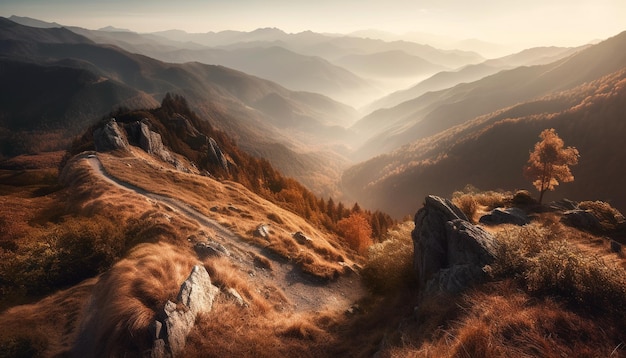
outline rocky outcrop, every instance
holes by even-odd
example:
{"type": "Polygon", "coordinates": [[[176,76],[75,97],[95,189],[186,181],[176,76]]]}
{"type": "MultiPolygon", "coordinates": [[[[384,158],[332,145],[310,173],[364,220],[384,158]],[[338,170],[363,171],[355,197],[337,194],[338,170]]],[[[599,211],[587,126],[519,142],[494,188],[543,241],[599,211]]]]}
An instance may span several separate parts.
{"type": "Polygon", "coordinates": [[[101,152],[123,149],[127,149],[129,144],[126,136],[122,129],[118,125],[115,119],[111,118],[103,127],[95,129],[93,134],[96,151],[101,152]]]}
{"type": "Polygon", "coordinates": [[[208,137],[197,130],[197,128],[193,125],[189,119],[180,114],[176,113],[167,121],[174,129],[180,138],[182,138],[191,148],[195,150],[199,150],[208,143],[208,137]]]}
{"type": "Polygon", "coordinates": [[[425,200],[424,206],[415,214],[415,228],[412,233],[412,237],[414,245],[414,269],[417,275],[421,291],[426,294],[438,291],[459,292],[472,285],[482,281],[487,277],[483,269],[485,265],[492,263],[495,257],[496,245],[492,236],[483,229],[470,223],[460,209],[448,200],[434,196],[428,196],[425,200]]]}
{"type": "Polygon", "coordinates": [[[212,308],[213,302],[220,290],[212,284],[209,275],[204,267],[199,264],[193,267],[190,275],[181,286],[177,299],[178,304],[168,300],[165,305],[162,312],[159,313],[154,324],[154,342],[151,357],[155,358],[170,357],[175,357],[179,355],[184,348],[187,335],[193,327],[197,314],[209,312],[212,308]]]}
{"type": "Polygon", "coordinates": [[[574,210],[569,210],[564,212],[561,221],[566,225],[574,227],[578,229],[589,231],[597,231],[603,229],[599,219],[589,210],[576,209],[574,210]]]}
{"type": "Polygon", "coordinates": [[[213,138],[209,138],[208,143],[208,156],[211,163],[218,165],[226,171],[228,171],[228,161],[217,143],[213,138]]]}
{"type": "Polygon", "coordinates": [[[488,225],[512,224],[522,226],[527,224],[531,221],[526,214],[522,209],[513,207],[509,208],[497,208],[493,210],[489,213],[482,216],[479,220],[479,222],[488,225]]]}
{"type": "Polygon", "coordinates": [[[162,138],[160,134],[150,129],[150,121],[145,118],[144,119],[127,125],[127,130],[129,134],[131,143],[138,146],[148,153],[154,155],[167,162],[174,164],[175,160],[169,151],[165,147],[162,141],[162,138]]]}

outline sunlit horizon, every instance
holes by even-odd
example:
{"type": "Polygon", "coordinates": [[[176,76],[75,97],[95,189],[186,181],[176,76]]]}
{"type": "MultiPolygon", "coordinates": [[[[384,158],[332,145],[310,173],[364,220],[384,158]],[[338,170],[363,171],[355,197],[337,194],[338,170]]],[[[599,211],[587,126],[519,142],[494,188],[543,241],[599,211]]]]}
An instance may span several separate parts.
{"type": "Polygon", "coordinates": [[[270,1],[241,0],[227,3],[195,0],[180,2],[153,1],[148,4],[134,0],[101,2],[65,0],[51,1],[34,0],[28,1],[5,0],[0,15],[6,17],[13,15],[33,18],[63,25],[97,29],[109,26],[143,33],[177,29],[192,33],[220,32],[225,30],[250,31],[260,28],[277,28],[289,33],[308,31],[323,33],[349,34],[358,31],[374,29],[386,33],[378,37],[388,40],[403,39],[427,42],[447,48],[459,41],[474,39],[517,49],[538,46],[577,46],[616,35],[626,29],[622,21],[626,16],[626,3],[618,0],[566,1],[561,0],[545,1],[536,0],[511,4],[490,0],[468,3],[458,0],[413,2],[406,0],[372,1],[339,1],[321,0],[314,2],[274,0],[270,1]]]}

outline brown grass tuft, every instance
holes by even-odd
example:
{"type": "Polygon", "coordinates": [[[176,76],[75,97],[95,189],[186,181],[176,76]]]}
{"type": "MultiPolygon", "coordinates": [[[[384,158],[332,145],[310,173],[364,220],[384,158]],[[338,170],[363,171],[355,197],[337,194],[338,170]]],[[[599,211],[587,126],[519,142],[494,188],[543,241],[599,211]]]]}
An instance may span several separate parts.
{"type": "Polygon", "coordinates": [[[413,242],[410,234],[415,224],[411,221],[407,221],[389,230],[383,242],[372,245],[368,250],[367,262],[362,273],[365,280],[369,287],[375,291],[381,293],[388,293],[403,288],[409,285],[415,284],[415,275],[413,271],[413,242]]]}

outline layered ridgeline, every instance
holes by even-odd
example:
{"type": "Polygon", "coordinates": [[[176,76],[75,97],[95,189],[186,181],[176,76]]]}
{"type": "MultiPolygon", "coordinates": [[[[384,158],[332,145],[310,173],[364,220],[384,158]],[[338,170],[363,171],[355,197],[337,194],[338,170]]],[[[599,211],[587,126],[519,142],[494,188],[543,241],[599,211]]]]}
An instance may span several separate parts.
{"type": "Polygon", "coordinates": [[[343,161],[341,157],[325,149],[345,134],[343,127],[350,125],[356,118],[356,110],[318,94],[290,91],[274,83],[219,66],[204,65],[199,63],[168,64],[140,55],[132,54],[112,45],[101,45],[63,28],[34,28],[20,25],[5,19],[0,19],[0,47],[3,89],[0,123],[4,156],[14,155],[45,144],[44,150],[60,149],[66,144],[63,139],[84,129],[113,108],[143,108],[156,106],[167,92],[183,93],[192,105],[213,125],[234,136],[243,149],[255,154],[264,156],[285,173],[300,179],[318,192],[329,193],[343,161]]]}
{"type": "MultiPolygon", "coordinates": [[[[341,102],[356,106],[361,106],[385,94],[410,85],[440,70],[456,68],[480,62],[484,59],[476,53],[454,50],[442,50],[426,45],[403,41],[390,42],[352,36],[321,34],[308,31],[291,34],[273,28],[259,29],[249,32],[231,31],[200,33],[193,34],[175,30],[146,34],[110,29],[90,30],[74,27],[66,27],[74,32],[87,37],[97,43],[113,44],[130,52],[143,54],[162,61],[180,63],[194,61],[225,66],[273,81],[293,90],[310,91],[323,94],[341,102]]],[[[10,17],[16,22],[30,26],[47,27],[62,26],[26,18],[10,17]]]]}
{"type": "Polygon", "coordinates": [[[460,84],[448,89],[427,93],[393,107],[376,111],[360,120],[351,128],[364,138],[364,142],[354,155],[355,159],[364,160],[393,150],[419,139],[426,138],[459,124],[464,123],[478,116],[487,114],[497,110],[544,96],[554,92],[570,89],[587,82],[592,81],[621,69],[626,62],[626,56],[623,50],[626,46],[626,32],[600,43],[577,52],[570,56],[546,65],[524,66],[494,74],[473,82],[460,84]]]}
{"type": "MultiPolygon", "coordinates": [[[[350,168],[343,176],[344,188],[356,197],[362,198],[366,206],[382,208],[397,216],[404,215],[415,210],[426,193],[449,195],[469,184],[479,188],[512,190],[533,187],[523,176],[522,170],[541,131],[547,128],[554,128],[568,146],[576,147],[580,153],[579,165],[573,168],[574,182],[558,186],[556,194],[546,193],[547,198],[566,197],[578,200],[586,199],[607,200],[620,209],[626,207],[622,179],[625,174],[622,163],[626,158],[626,152],[620,147],[626,131],[623,115],[626,110],[626,67],[613,73],[563,92],[559,92],[515,105],[465,122],[414,142],[388,154],[380,156],[350,168]]],[[[598,68],[591,61],[588,66],[590,72],[598,68]]]]}

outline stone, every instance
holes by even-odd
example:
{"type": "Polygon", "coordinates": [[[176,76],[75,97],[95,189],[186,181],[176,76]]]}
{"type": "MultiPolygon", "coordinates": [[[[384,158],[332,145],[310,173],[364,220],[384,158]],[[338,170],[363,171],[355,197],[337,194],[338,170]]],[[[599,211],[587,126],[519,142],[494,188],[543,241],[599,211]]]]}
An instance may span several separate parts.
{"type": "Polygon", "coordinates": [[[414,245],[414,270],[417,275],[420,289],[425,294],[441,291],[457,293],[475,284],[483,281],[487,277],[483,268],[494,261],[497,248],[493,236],[480,227],[470,223],[460,209],[452,204],[449,200],[433,196],[427,196],[424,205],[415,215],[415,229],[411,232],[414,245]]]}
{"type": "Polygon", "coordinates": [[[241,307],[246,307],[250,306],[247,303],[235,288],[230,287],[225,290],[225,294],[232,299],[241,307]]]}
{"type": "Polygon", "coordinates": [[[612,252],[616,253],[620,253],[622,250],[622,245],[618,242],[614,240],[611,240],[610,243],[610,248],[612,252]]]}
{"type": "Polygon", "coordinates": [[[157,316],[157,322],[155,322],[155,337],[151,357],[157,358],[168,357],[175,357],[180,354],[184,348],[187,336],[193,327],[198,314],[203,313],[211,312],[213,302],[220,290],[212,284],[208,273],[204,267],[200,265],[195,265],[189,276],[182,284],[177,297],[178,304],[168,300],[163,309],[157,316]],[[159,323],[163,328],[159,329],[159,323]]]}
{"type": "Polygon", "coordinates": [[[312,239],[308,237],[300,231],[299,231],[295,233],[291,236],[300,244],[307,244],[312,243],[313,240],[312,239]]]}
{"type": "Polygon", "coordinates": [[[269,227],[265,224],[261,224],[257,226],[253,233],[253,236],[258,237],[265,238],[267,239],[268,238],[270,233],[269,231],[269,227]]]}
{"type": "Polygon", "coordinates": [[[601,230],[602,226],[598,218],[589,210],[576,209],[574,210],[569,210],[564,212],[561,218],[561,222],[569,226],[579,229],[589,231],[601,230]]]}
{"type": "Polygon", "coordinates": [[[208,138],[208,153],[209,159],[213,164],[218,165],[226,171],[228,172],[228,161],[217,143],[213,138],[208,138]]]}
{"type": "Polygon", "coordinates": [[[216,242],[210,241],[201,241],[195,243],[193,247],[196,253],[200,259],[204,259],[208,257],[213,257],[230,256],[229,250],[221,244],[216,242]]]}
{"type": "Polygon", "coordinates": [[[512,224],[516,225],[521,226],[528,224],[530,220],[526,214],[522,209],[512,207],[504,209],[500,208],[496,208],[489,213],[482,216],[479,220],[479,222],[488,225],[512,224]]]}
{"type": "Polygon", "coordinates": [[[118,125],[115,119],[111,118],[103,127],[95,129],[93,134],[96,151],[103,152],[117,150],[126,150],[129,144],[126,136],[118,125]]]}

